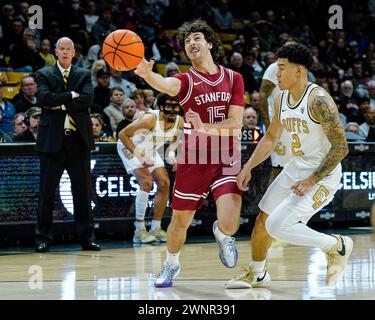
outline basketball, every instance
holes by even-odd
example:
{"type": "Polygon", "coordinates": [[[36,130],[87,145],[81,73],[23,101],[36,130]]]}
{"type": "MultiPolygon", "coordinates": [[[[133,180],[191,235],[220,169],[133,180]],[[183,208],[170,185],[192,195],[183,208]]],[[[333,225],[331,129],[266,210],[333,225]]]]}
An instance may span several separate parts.
{"type": "Polygon", "coordinates": [[[144,46],[141,38],[134,32],[130,30],[124,29],[120,29],[114,31],[107,36],[103,43],[103,56],[106,62],[113,68],[119,71],[126,71],[134,69],[141,61],[144,56],[144,46]]]}

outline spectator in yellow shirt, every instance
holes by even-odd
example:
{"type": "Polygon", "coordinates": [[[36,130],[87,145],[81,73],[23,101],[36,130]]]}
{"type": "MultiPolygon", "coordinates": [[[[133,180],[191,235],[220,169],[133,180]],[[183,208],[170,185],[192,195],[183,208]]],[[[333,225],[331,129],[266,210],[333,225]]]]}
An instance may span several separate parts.
{"type": "Polygon", "coordinates": [[[41,43],[41,44],[39,52],[40,56],[44,59],[46,66],[52,66],[56,64],[56,59],[53,54],[50,53],[51,47],[50,41],[47,39],[43,39],[41,43]]]}

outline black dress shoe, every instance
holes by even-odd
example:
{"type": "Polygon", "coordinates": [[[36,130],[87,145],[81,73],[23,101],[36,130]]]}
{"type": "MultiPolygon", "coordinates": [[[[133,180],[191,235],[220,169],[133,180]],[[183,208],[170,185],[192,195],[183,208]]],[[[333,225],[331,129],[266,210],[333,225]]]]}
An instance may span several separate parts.
{"type": "Polygon", "coordinates": [[[100,245],[99,245],[96,243],[92,241],[93,242],[83,243],[81,244],[82,248],[82,250],[93,251],[100,251],[101,249],[100,245]]]}
{"type": "Polygon", "coordinates": [[[35,252],[42,253],[48,252],[50,247],[50,245],[46,242],[41,242],[38,244],[37,245],[35,249],[35,252]]]}

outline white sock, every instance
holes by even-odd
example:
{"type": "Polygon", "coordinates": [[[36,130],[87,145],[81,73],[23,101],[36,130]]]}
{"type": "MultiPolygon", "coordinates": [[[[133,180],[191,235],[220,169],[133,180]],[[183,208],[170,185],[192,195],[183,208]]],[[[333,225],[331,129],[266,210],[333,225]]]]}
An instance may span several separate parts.
{"type": "Polygon", "coordinates": [[[161,220],[152,220],[151,225],[151,229],[152,231],[161,227],[161,220]]]}
{"type": "Polygon", "coordinates": [[[263,272],[265,268],[266,260],[262,260],[264,261],[251,261],[248,265],[254,269],[254,271],[259,272],[263,272]]]}
{"type": "Polygon", "coordinates": [[[323,239],[325,240],[323,244],[322,242],[321,250],[324,251],[332,247],[337,244],[337,238],[336,238],[332,236],[326,235],[328,236],[323,239]]]}
{"type": "Polygon", "coordinates": [[[149,193],[141,190],[140,189],[136,197],[135,204],[135,215],[136,221],[144,221],[146,211],[148,204],[149,193]]]}
{"type": "Polygon", "coordinates": [[[228,238],[228,235],[224,234],[219,228],[218,226],[214,231],[214,233],[216,237],[219,241],[223,241],[227,236],[228,238]]]}
{"type": "Polygon", "coordinates": [[[179,265],[179,259],[180,251],[172,254],[173,253],[170,253],[167,249],[167,256],[166,260],[169,264],[174,265],[179,265]]]}
{"type": "Polygon", "coordinates": [[[135,225],[136,230],[140,230],[145,228],[145,222],[143,221],[135,221],[134,225],[135,225]]]}

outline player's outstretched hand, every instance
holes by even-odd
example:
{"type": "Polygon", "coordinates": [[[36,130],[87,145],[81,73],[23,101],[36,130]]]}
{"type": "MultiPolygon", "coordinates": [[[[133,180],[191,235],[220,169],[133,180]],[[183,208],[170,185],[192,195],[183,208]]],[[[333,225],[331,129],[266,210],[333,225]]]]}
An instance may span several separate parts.
{"type": "Polygon", "coordinates": [[[154,60],[147,61],[144,57],[142,60],[136,68],[134,72],[137,75],[143,78],[147,77],[150,73],[151,74],[153,66],[155,62],[154,60]]]}
{"type": "Polygon", "coordinates": [[[247,169],[249,168],[244,167],[238,175],[236,179],[237,181],[238,188],[243,191],[247,191],[249,189],[248,185],[251,179],[251,170],[247,169]]]}

